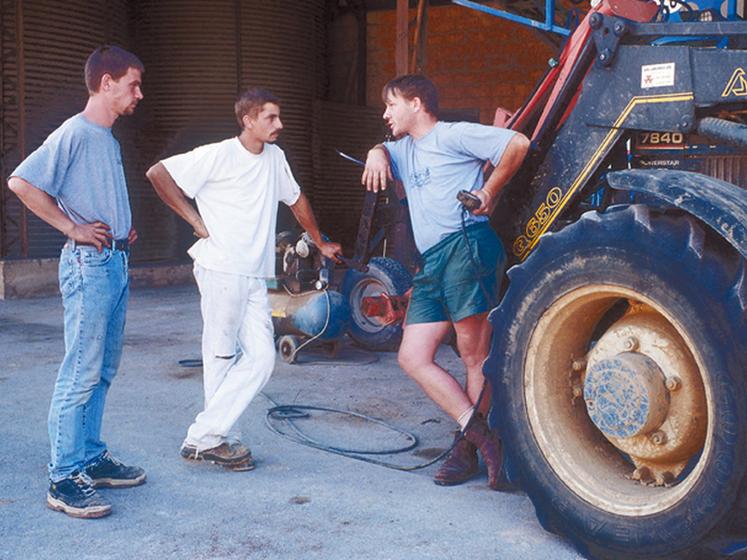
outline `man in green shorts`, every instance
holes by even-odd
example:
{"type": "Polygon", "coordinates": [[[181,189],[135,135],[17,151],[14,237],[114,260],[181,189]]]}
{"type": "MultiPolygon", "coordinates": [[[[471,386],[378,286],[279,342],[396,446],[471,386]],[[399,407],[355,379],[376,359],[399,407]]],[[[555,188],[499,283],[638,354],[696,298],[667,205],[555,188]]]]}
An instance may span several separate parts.
{"type": "Polygon", "coordinates": [[[397,140],[377,145],[369,151],[362,181],[368,190],[386,189],[387,179],[398,178],[405,187],[416,245],[423,258],[422,267],[415,277],[398,358],[400,366],[417,382],[429,397],[460,425],[456,445],[435,476],[436,484],[452,485],[464,482],[479,473],[477,454],[478,448],[487,467],[490,488],[497,490],[502,486],[502,451],[499,437],[488,428],[485,418],[491,400],[486,397],[476,406],[484,384],[482,364],[489,350],[490,328],[487,318],[488,312],[497,302],[497,276],[502,273],[506,260],[504,248],[488,222],[501,190],[522,164],[529,147],[529,140],[521,134],[506,129],[470,123],[447,123],[438,120],[438,94],[432,82],[422,75],[404,75],[389,81],[382,90],[386,109],[383,116],[397,140]],[[456,333],[458,349],[467,371],[465,388],[434,361],[436,352],[452,325],[456,333]],[[480,200],[481,206],[465,216],[456,195],[461,190],[471,191],[480,200]],[[495,167],[486,181],[483,170],[486,161],[495,167]]]}

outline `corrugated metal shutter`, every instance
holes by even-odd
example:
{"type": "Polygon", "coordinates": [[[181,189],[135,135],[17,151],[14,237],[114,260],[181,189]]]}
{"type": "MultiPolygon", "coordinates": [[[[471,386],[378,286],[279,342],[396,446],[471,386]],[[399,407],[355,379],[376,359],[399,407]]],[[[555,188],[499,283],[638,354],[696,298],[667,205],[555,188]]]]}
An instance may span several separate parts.
{"type": "Polygon", "coordinates": [[[320,226],[331,238],[341,243],[348,254],[352,253],[360,219],[364,193],[361,183],[362,168],[340,157],[334,150],[338,149],[358,159],[365,160],[367,151],[374,145],[382,141],[386,132],[381,109],[320,101],[315,104],[315,129],[317,133],[315,144],[315,191],[314,205],[320,226]]]}
{"type": "MultiPolygon", "coordinates": [[[[243,0],[241,4],[241,35],[240,80],[242,89],[252,86],[261,86],[269,89],[281,99],[281,118],[285,128],[278,143],[284,149],[298,181],[308,196],[314,201],[313,181],[312,142],[313,100],[320,96],[323,86],[324,0],[275,0],[269,3],[258,0],[243,0]]],[[[278,228],[283,229],[295,223],[282,206],[278,228]]]]}
{"type": "MultiPolygon", "coordinates": [[[[127,4],[125,0],[70,0],[66,2],[21,2],[23,27],[23,65],[25,121],[25,154],[29,153],[38,147],[48,135],[66,119],[84,108],[87,96],[83,75],[83,68],[86,58],[95,47],[108,42],[126,44],[127,16],[127,4]]],[[[29,257],[48,257],[57,255],[63,242],[61,234],[28,212],[29,257]]],[[[10,213],[20,212],[20,206],[14,203],[6,210],[10,213]]],[[[4,75],[14,70],[17,77],[19,67],[3,69],[4,75]]],[[[16,102],[15,111],[20,106],[16,102]]]]}
{"type": "MultiPolygon", "coordinates": [[[[144,122],[138,142],[142,156],[141,169],[129,185],[135,199],[134,210],[144,244],[133,253],[134,260],[180,258],[193,240],[190,229],[158,200],[142,175],[149,165],[161,158],[237,134],[238,128],[232,109],[238,91],[249,86],[261,86],[272,90],[282,101],[281,118],[286,126],[279,144],[285,149],[298,180],[309,192],[312,184],[311,140],[312,102],[321,89],[319,73],[323,51],[323,0],[261,2],[224,0],[208,3],[197,0],[154,1],[139,2],[136,16],[137,44],[142,48],[146,67],[145,96],[140,117],[144,122]]],[[[281,210],[280,229],[288,227],[292,221],[288,212],[281,210]]]]}
{"type": "MultiPolygon", "coordinates": [[[[87,55],[98,45],[110,41],[127,47],[127,28],[131,27],[133,50],[145,63],[144,99],[133,117],[118,120],[114,133],[121,140],[135,223],[141,238],[133,250],[133,262],[185,258],[185,250],[192,241],[191,229],[162,204],[143,175],[149,166],[160,158],[238,133],[232,109],[237,91],[250,85],[266,86],[282,99],[282,116],[286,129],[280,139],[301,185],[313,198],[312,125],[312,102],[323,90],[324,0],[277,0],[266,4],[257,0],[141,0],[133,3],[125,0],[73,0],[64,4],[30,0],[22,3],[26,14],[24,32],[26,61],[27,149],[33,149],[66,118],[82,109],[86,99],[82,69],[87,55]]],[[[55,256],[63,239],[52,229],[30,215],[30,257],[55,256]]],[[[4,77],[15,72],[13,56],[3,54],[3,101],[15,91],[4,77]]],[[[6,216],[21,210],[14,197],[9,197],[4,209],[6,216]]],[[[3,136],[10,140],[14,115],[6,115],[3,136]]],[[[7,27],[6,8],[17,3],[3,0],[3,27],[7,27]]],[[[17,164],[4,156],[3,163],[6,167],[17,164]]],[[[293,221],[286,212],[280,223],[293,221]]],[[[4,103],[3,111],[14,110],[4,103]]]]}
{"type": "Polygon", "coordinates": [[[135,18],[135,42],[141,51],[146,69],[144,81],[144,99],[139,110],[139,126],[136,141],[140,156],[130,180],[134,219],[141,241],[133,250],[133,262],[187,258],[184,251],[194,240],[189,227],[160,201],[144,175],[150,165],[165,157],[236,134],[237,128],[233,115],[233,105],[237,89],[237,37],[236,4],[233,0],[206,2],[199,0],[155,0],[138,2],[135,18]]]}
{"type": "Polygon", "coordinates": [[[18,163],[20,159],[19,140],[20,142],[19,127],[18,52],[17,27],[16,14],[17,0],[0,0],[0,96],[0,169],[0,229],[0,257],[21,255],[20,226],[20,217],[21,209],[18,199],[5,188],[5,179],[18,163]]]}

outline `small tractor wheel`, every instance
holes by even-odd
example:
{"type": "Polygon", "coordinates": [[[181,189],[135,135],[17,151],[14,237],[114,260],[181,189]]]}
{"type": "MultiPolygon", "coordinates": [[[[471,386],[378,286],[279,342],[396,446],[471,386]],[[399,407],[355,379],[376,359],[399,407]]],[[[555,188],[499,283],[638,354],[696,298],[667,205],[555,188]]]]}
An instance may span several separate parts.
{"type": "Polygon", "coordinates": [[[747,268],[745,260],[713,233],[706,233],[696,221],[686,216],[654,215],[645,205],[615,208],[602,215],[592,211],[560,232],[546,235],[526,261],[509,271],[510,285],[500,305],[491,315],[494,343],[484,369],[494,388],[492,421],[499,427],[507,447],[509,475],[526,490],[545,529],[567,536],[594,558],[706,557],[703,553],[738,515],[738,497],[747,465],[747,351],[747,268]]]}
{"type": "Polygon", "coordinates": [[[295,362],[297,351],[300,345],[300,341],[296,336],[290,335],[284,335],[279,338],[277,343],[278,351],[282,360],[290,365],[295,362]]]}
{"type": "Polygon", "coordinates": [[[396,260],[388,257],[375,257],[369,262],[367,273],[361,273],[351,270],[346,281],[346,287],[345,292],[348,296],[348,300],[351,312],[351,326],[349,334],[354,341],[365,348],[376,351],[383,350],[395,350],[401,339],[402,330],[400,325],[386,325],[376,318],[366,316],[362,311],[363,298],[379,296],[384,293],[391,295],[403,295],[410,287],[412,283],[412,277],[405,267],[396,260]]]}

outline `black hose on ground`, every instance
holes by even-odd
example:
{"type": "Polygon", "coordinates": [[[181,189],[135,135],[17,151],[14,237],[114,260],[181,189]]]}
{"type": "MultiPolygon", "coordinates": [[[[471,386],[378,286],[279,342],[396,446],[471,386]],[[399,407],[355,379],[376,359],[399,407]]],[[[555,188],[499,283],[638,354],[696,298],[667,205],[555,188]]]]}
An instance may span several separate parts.
{"type": "Polygon", "coordinates": [[[418,439],[414,434],[396,427],[382,420],[366,415],[354,412],[325,407],[305,405],[280,405],[264,392],[260,394],[274,405],[266,411],[265,422],[267,428],[275,434],[300,444],[327,452],[401,471],[413,471],[425,468],[439,461],[451,451],[456,443],[433,459],[424,463],[412,466],[404,466],[376,459],[370,456],[381,455],[390,455],[410,451],[418,445],[418,439]],[[410,443],[396,448],[375,450],[365,449],[345,448],[325,444],[304,433],[293,421],[298,419],[311,418],[310,411],[318,411],[343,415],[373,423],[404,436],[410,443]],[[278,429],[272,421],[284,421],[293,430],[294,434],[289,434],[278,429]]]}

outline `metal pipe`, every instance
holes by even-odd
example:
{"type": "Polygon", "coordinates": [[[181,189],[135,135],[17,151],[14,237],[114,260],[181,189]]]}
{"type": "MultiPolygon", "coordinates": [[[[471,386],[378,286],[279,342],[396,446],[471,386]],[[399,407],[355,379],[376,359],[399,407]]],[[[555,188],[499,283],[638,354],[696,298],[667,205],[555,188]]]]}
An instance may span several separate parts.
{"type": "Polygon", "coordinates": [[[554,24],[554,0],[545,0],[545,24],[550,30],[554,24]]]}
{"type": "Polygon", "coordinates": [[[538,143],[540,150],[543,150],[550,139],[554,138],[554,134],[551,134],[559,124],[560,120],[567,110],[569,104],[576,93],[589,67],[593,61],[596,52],[596,48],[593,41],[589,40],[584,45],[559,94],[550,111],[542,124],[540,129],[533,135],[534,140],[538,143]]]}
{"type": "Polygon", "coordinates": [[[546,0],[546,22],[541,22],[501,10],[499,10],[468,0],[452,0],[452,3],[465,7],[479,11],[531,27],[567,36],[571,34],[571,30],[554,24],[552,19],[554,11],[554,0],[546,0]]]}
{"type": "Polygon", "coordinates": [[[729,21],[707,22],[694,21],[694,22],[641,23],[637,22],[626,22],[629,30],[628,36],[646,38],[664,36],[700,37],[705,36],[743,36],[747,35],[746,27],[743,21],[729,21]]]}
{"type": "Polygon", "coordinates": [[[736,0],[728,0],[727,5],[727,20],[737,20],[737,4],[736,0]]]}
{"type": "Polygon", "coordinates": [[[423,18],[425,6],[427,0],[419,0],[417,8],[417,15],[414,35],[413,48],[410,65],[410,72],[418,72],[417,63],[417,59],[420,52],[421,34],[421,30],[423,23],[423,18]]]}

